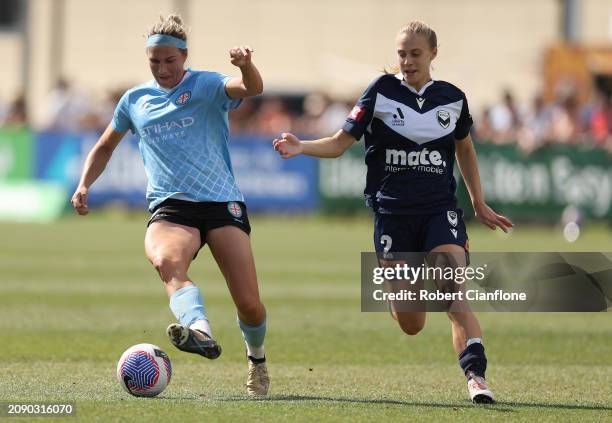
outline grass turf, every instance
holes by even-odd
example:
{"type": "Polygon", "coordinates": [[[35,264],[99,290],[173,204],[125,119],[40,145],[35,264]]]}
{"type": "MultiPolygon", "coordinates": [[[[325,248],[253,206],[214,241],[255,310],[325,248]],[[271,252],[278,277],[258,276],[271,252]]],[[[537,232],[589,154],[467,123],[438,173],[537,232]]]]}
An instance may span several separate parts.
{"type": "MultiPolygon", "coordinates": [[[[480,313],[489,360],[488,378],[500,402],[494,406],[474,406],[468,401],[465,382],[450,343],[450,329],[445,314],[429,314],[426,329],[416,337],[406,337],[386,313],[360,313],[359,251],[371,251],[371,223],[365,218],[342,219],[271,217],[254,218],[252,235],[262,295],[270,316],[266,346],[272,383],[269,397],[255,401],[244,396],[245,365],[243,344],[227,289],[208,251],[202,251],[192,267],[191,276],[203,289],[215,336],[225,350],[217,362],[178,352],[169,344],[163,330],[173,320],[160,282],[143,255],[144,215],[95,214],[86,218],[66,218],[52,225],[0,225],[2,236],[0,247],[0,328],[3,334],[0,368],[0,401],[76,401],[78,421],[148,420],[153,421],[370,421],[376,419],[468,421],[490,419],[521,421],[595,421],[612,420],[612,320],[609,313],[524,314],[480,313]],[[141,399],[128,396],[115,380],[115,365],[124,348],[140,342],[156,343],[169,353],[174,369],[173,381],[157,399],[141,399]]],[[[588,228],[575,244],[566,244],[557,228],[519,227],[508,237],[475,225],[469,228],[472,251],[604,251],[610,249],[610,230],[602,226],[588,228]]]]}

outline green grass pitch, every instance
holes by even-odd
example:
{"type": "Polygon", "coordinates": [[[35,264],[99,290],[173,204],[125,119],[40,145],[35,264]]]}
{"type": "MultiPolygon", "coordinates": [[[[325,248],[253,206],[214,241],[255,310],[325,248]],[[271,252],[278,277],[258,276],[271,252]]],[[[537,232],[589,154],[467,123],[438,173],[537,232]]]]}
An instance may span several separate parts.
{"type": "MultiPolygon", "coordinates": [[[[191,277],[202,287],[215,334],[225,351],[219,360],[211,361],[177,351],[164,336],[165,327],[173,320],[160,280],[143,255],[144,215],[119,216],[96,212],[86,218],[68,217],[52,225],[0,224],[0,329],[2,333],[0,371],[0,401],[75,401],[78,421],[295,421],[464,421],[501,420],[524,421],[612,421],[612,319],[610,313],[524,314],[479,313],[489,360],[488,378],[500,402],[492,406],[474,406],[468,401],[465,382],[451,346],[450,327],[444,314],[429,314],[425,330],[416,337],[405,336],[386,313],[360,313],[359,251],[371,251],[371,222],[366,218],[341,219],[273,217],[252,218],[253,242],[262,296],[269,312],[269,329],[266,344],[271,383],[270,396],[256,401],[244,396],[246,369],[243,344],[227,289],[207,249],[192,265],[191,277]],[[125,348],[142,341],[157,344],[168,352],[175,370],[170,386],[156,399],[139,399],[127,395],[115,380],[115,365],[125,348]]],[[[564,242],[558,229],[520,225],[510,237],[473,225],[469,229],[473,251],[610,251],[610,229],[603,226],[587,227],[583,237],[573,245],[564,242]]]]}

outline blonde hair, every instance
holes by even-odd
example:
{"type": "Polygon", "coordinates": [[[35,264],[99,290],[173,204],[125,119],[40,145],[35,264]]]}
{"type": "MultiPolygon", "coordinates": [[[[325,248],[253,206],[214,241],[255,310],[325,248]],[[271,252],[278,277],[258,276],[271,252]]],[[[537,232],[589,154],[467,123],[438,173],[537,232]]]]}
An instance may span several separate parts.
{"type": "Polygon", "coordinates": [[[428,42],[430,47],[432,50],[437,47],[437,37],[435,31],[430,27],[426,24],[420,21],[412,21],[407,25],[401,28],[398,33],[398,36],[402,34],[410,34],[421,35],[425,37],[428,42]]]}
{"type": "Polygon", "coordinates": [[[178,38],[182,40],[187,41],[187,33],[186,29],[183,24],[182,18],[176,14],[170,14],[166,17],[160,16],[160,22],[157,23],[152,27],[146,37],[157,34],[162,34],[172,36],[178,38]]]}
{"type": "MultiPolygon", "coordinates": [[[[397,36],[404,35],[420,35],[424,36],[428,43],[431,49],[437,48],[437,35],[433,29],[423,22],[419,21],[412,21],[401,28],[398,32],[397,36]]],[[[388,70],[384,67],[383,72],[387,74],[397,74],[400,70],[398,66],[394,66],[388,70]]]]}

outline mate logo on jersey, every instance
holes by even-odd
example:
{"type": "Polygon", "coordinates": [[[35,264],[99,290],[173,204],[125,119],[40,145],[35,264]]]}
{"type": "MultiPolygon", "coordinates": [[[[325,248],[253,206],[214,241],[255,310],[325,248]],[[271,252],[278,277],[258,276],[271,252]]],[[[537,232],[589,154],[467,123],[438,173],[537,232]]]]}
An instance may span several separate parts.
{"type": "Polygon", "coordinates": [[[444,110],[439,110],[437,113],[437,119],[439,124],[445,129],[449,127],[451,121],[450,118],[450,114],[448,111],[444,110]]]}
{"type": "Polygon", "coordinates": [[[184,92],[178,96],[175,102],[178,105],[182,105],[186,103],[191,97],[191,93],[190,91],[186,91],[184,92]]]}
{"type": "Polygon", "coordinates": [[[412,151],[408,152],[400,149],[386,149],[385,154],[385,170],[389,172],[397,172],[405,170],[405,166],[409,166],[418,171],[432,173],[443,174],[447,163],[442,158],[442,154],[436,150],[429,150],[425,148],[419,151],[412,151]]]}
{"type": "Polygon", "coordinates": [[[359,106],[355,106],[351,111],[348,117],[353,120],[357,122],[361,120],[365,113],[365,109],[359,106]]]}

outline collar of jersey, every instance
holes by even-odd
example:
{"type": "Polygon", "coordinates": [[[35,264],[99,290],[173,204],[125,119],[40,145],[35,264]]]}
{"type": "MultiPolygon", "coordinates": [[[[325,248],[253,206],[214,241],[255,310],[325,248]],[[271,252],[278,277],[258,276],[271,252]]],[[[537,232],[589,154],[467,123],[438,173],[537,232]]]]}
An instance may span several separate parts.
{"type": "Polygon", "coordinates": [[[428,82],[418,91],[413,87],[407,83],[406,82],[403,78],[403,74],[399,73],[394,76],[401,81],[401,85],[407,87],[410,91],[419,96],[422,96],[427,88],[434,83],[434,79],[433,79],[428,82]]]}
{"type": "Polygon", "coordinates": [[[155,87],[160,90],[166,93],[169,93],[177,89],[191,74],[191,68],[188,68],[180,82],[175,86],[172,88],[165,88],[159,85],[155,79],[154,81],[155,87]]]}

